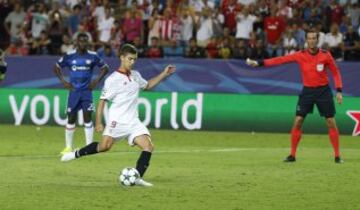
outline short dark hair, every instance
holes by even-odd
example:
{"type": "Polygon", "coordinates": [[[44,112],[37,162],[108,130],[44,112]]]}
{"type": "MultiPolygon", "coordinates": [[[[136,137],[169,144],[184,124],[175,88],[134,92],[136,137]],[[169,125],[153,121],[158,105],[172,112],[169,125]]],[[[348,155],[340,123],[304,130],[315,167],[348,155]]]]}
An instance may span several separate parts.
{"type": "Polygon", "coordinates": [[[316,28],[311,28],[307,30],[306,29],[305,36],[306,40],[309,33],[316,33],[317,39],[319,38],[319,33],[314,29],[316,28]]]}
{"type": "Polygon", "coordinates": [[[138,52],[137,48],[134,45],[130,44],[126,43],[128,44],[124,44],[121,48],[120,51],[120,55],[133,54],[137,54],[138,52]]]}
{"type": "Polygon", "coordinates": [[[155,37],[151,37],[151,40],[155,40],[158,41],[159,39],[160,38],[153,36],[155,37]]]}
{"type": "Polygon", "coordinates": [[[85,33],[79,33],[76,38],[77,38],[78,41],[81,37],[82,37],[86,38],[88,41],[89,38],[87,34],[85,33]]]}
{"type": "Polygon", "coordinates": [[[80,4],[76,4],[75,7],[74,5],[72,9],[74,10],[78,9],[81,10],[82,8],[80,4]]]}
{"type": "Polygon", "coordinates": [[[197,39],[194,37],[193,37],[189,39],[189,42],[193,41],[197,42],[197,39]]]}

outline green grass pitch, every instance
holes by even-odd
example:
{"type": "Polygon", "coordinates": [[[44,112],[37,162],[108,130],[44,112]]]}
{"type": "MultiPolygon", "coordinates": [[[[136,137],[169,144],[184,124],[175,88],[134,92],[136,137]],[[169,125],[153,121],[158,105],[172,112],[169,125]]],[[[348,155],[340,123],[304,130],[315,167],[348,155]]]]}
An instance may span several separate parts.
{"type": "MultiPolygon", "coordinates": [[[[124,187],[118,183],[118,176],[121,169],[128,166],[134,166],[139,154],[137,148],[131,148],[123,141],[115,144],[110,152],[87,157],[67,163],[61,163],[59,153],[63,148],[64,129],[60,127],[50,127],[22,126],[0,125],[0,210],[47,210],[68,209],[74,210],[141,209],[192,210],[196,209],[267,210],[309,209],[318,210],[324,209],[345,210],[360,209],[360,144],[359,137],[341,136],[341,148],[345,164],[334,164],[332,148],[326,135],[304,135],[298,153],[298,161],[293,164],[283,163],[282,159],[288,155],[289,134],[279,134],[222,132],[151,130],[156,149],[149,168],[144,179],[156,185],[152,188],[124,187]]],[[[84,130],[79,126],[75,134],[75,143],[79,148],[84,142],[84,130]]],[[[95,138],[99,139],[101,135],[97,134],[95,138]]]]}

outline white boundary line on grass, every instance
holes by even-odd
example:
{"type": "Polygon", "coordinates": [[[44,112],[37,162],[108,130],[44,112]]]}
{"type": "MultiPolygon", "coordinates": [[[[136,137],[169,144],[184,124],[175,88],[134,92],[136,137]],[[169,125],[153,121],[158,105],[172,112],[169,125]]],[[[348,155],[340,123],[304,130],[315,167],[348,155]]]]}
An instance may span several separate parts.
{"type": "Polygon", "coordinates": [[[231,152],[246,151],[263,150],[267,150],[272,149],[270,150],[277,149],[289,149],[287,148],[225,148],[223,149],[205,149],[187,150],[171,150],[165,151],[167,150],[160,151],[156,151],[155,149],[154,153],[193,153],[210,152],[231,152]]]}
{"type": "MultiPolygon", "coordinates": [[[[283,150],[287,149],[288,151],[288,148],[225,148],[221,149],[202,149],[182,150],[159,150],[161,151],[156,150],[152,153],[157,154],[165,154],[170,153],[168,154],[175,153],[205,153],[209,152],[213,153],[230,152],[248,151],[261,150],[283,150]]],[[[36,155],[38,154],[30,155],[25,154],[21,155],[1,155],[0,153],[0,159],[3,158],[48,158],[59,157],[59,155],[36,155]]],[[[140,151],[115,151],[113,152],[112,151],[104,153],[106,154],[126,155],[128,154],[137,153],[140,151]]]]}
{"type": "MultiPolygon", "coordinates": [[[[247,151],[264,150],[289,150],[289,148],[285,147],[283,148],[230,148],[208,149],[201,149],[179,150],[155,150],[154,153],[157,154],[162,154],[181,153],[212,153],[233,152],[247,151]]],[[[23,155],[1,155],[0,153],[0,159],[5,158],[27,158],[31,159],[52,158],[59,158],[60,156],[56,154],[50,155],[36,155],[38,154],[30,155],[25,154],[23,155]]],[[[111,155],[126,155],[140,152],[138,151],[113,151],[115,152],[110,151],[104,154],[111,155]]],[[[304,148],[304,147],[301,149],[306,149],[327,150],[332,148],[304,148]]],[[[352,150],[357,151],[359,151],[359,149],[349,148],[343,148],[342,151],[346,150],[348,151],[352,150]]]]}

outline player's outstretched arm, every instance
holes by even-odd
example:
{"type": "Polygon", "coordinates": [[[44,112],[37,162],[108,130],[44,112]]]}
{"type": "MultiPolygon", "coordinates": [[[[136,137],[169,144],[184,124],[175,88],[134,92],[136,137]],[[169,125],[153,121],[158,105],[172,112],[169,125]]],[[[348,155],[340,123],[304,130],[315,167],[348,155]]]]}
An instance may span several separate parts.
{"type": "Polygon", "coordinates": [[[73,89],[73,85],[72,87],[71,83],[67,82],[64,78],[61,72],[61,69],[56,65],[55,64],[54,71],[54,72],[59,79],[66,89],[72,90],[73,89]]]}
{"type": "Polygon", "coordinates": [[[148,84],[146,88],[144,89],[149,90],[153,88],[163,80],[167,77],[174,73],[176,70],[176,66],[172,65],[167,65],[164,70],[160,74],[153,78],[148,81],[148,84]]]}
{"type": "Polygon", "coordinates": [[[246,64],[253,67],[264,66],[272,66],[279,65],[287,63],[296,62],[300,59],[300,53],[302,52],[297,52],[295,53],[276,57],[268,59],[260,60],[255,60],[248,58],[246,60],[246,64]]]}
{"type": "Polygon", "coordinates": [[[106,103],[106,100],[102,99],[100,99],[98,103],[98,107],[97,108],[96,113],[95,128],[96,132],[102,132],[104,130],[104,126],[102,122],[103,112],[104,107],[106,103]]]}
{"type": "Polygon", "coordinates": [[[105,66],[101,68],[100,71],[99,76],[94,80],[90,83],[89,88],[90,90],[91,88],[91,90],[95,88],[100,81],[104,78],[107,73],[108,73],[109,69],[108,65],[103,65],[105,66]]]}

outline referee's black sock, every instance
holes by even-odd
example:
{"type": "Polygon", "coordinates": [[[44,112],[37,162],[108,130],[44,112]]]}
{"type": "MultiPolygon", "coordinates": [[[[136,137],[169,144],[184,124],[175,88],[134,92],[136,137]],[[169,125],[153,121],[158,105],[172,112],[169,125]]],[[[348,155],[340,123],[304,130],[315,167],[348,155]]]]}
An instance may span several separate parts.
{"type": "Polygon", "coordinates": [[[98,144],[100,143],[96,142],[92,142],[94,143],[89,144],[86,146],[75,152],[75,157],[78,158],[82,156],[84,156],[98,153],[98,144]]]}
{"type": "Polygon", "coordinates": [[[144,174],[147,168],[148,168],[152,153],[147,151],[142,151],[142,152],[137,162],[136,168],[138,171],[140,175],[140,177],[143,177],[144,174]]]}

